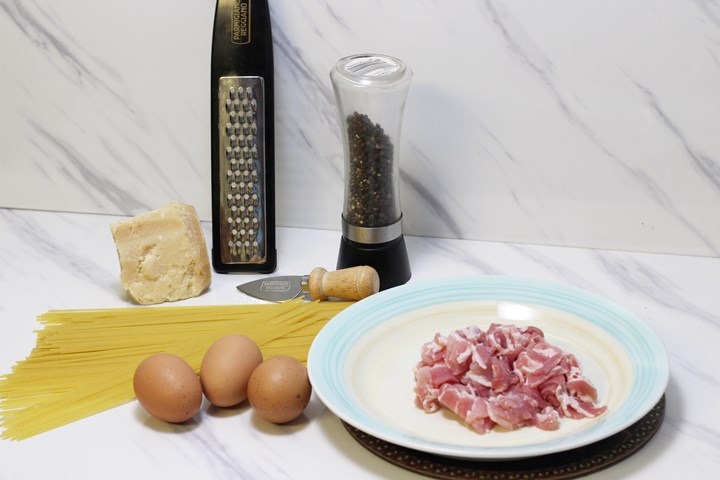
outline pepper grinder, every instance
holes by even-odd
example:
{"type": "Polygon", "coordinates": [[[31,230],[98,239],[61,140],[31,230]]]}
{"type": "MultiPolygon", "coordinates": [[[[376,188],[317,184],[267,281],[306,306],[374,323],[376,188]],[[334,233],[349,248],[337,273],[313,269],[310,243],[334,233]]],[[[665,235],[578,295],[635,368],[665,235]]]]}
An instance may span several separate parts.
{"type": "Polygon", "coordinates": [[[408,257],[402,230],[402,217],[399,194],[399,143],[405,104],[413,73],[400,59],[380,54],[357,54],[340,59],[330,73],[342,130],[345,166],[344,199],[342,218],[342,236],[337,264],[338,269],[368,264],[377,271],[380,278],[380,291],[408,282],[411,275],[408,257]]]}

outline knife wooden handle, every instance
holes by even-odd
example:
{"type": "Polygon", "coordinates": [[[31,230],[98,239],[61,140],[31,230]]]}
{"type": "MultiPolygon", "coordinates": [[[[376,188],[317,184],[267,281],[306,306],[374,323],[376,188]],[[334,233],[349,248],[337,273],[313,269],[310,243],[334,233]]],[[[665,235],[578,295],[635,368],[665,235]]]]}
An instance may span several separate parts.
{"type": "Polygon", "coordinates": [[[378,292],[380,283],[378,273],[372,267],[366,266],[357,266],[349,268],[329,272],[322,267],[318,267],[312,270],[308,279],[308,289],[313,299],[318,300],[325,300],[329,297],[334,297],[352,300],[359,300],[378,292]]]}

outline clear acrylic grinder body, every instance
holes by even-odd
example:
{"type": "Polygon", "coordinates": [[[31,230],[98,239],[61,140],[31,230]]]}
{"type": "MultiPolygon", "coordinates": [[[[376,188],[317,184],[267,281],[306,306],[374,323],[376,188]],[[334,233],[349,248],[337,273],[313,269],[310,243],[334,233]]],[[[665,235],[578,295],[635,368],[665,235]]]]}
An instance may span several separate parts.
{"type": "Polygon", "coordinates": [[[378,270],[381,290],[406,283],[411,275],[407,252],[403,236],[399,189],[399,149],[405,103],[412,78],[412,71],[399,59],[381,54],[360,54],[342,58],[329,73],[335,94],[342,133],[345,165],[344,200],[342,218],[342,236],[337,268],[368,265],[378,270]]]}

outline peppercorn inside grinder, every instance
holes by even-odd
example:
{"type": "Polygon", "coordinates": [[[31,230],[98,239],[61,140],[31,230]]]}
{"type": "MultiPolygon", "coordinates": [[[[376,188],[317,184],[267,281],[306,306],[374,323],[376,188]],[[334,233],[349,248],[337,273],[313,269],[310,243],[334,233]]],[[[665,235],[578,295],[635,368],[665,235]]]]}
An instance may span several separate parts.
{"type": "Polygon", "coordinates": [[[411,271],[403,235],[399,191],[399,144],[404,108],[413,73],[400,59],[381,54],[359,54],[340,59],[330,73],[338,110],[343,140],[345,167],[344,203],[342,217],[342,236],[337,264],[338,269],[361,265],[369,265],[379,273],[381,290],[406,283],[410,279],[411,271]]]}

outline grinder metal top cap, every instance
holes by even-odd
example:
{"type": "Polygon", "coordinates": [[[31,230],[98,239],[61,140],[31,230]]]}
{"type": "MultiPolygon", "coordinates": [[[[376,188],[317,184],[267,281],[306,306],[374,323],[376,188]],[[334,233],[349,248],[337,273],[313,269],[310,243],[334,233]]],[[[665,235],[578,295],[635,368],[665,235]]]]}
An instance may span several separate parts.
{"type": "Polygon", "coordinates": [[[336,69],[336,73],[346,81],[359,84],[366,86],[395,84],[410,81],[412,76],[410,69],[400,60],[391,56],[380,54],[358,54],[343,58],[337,62],[336,69]]]}

